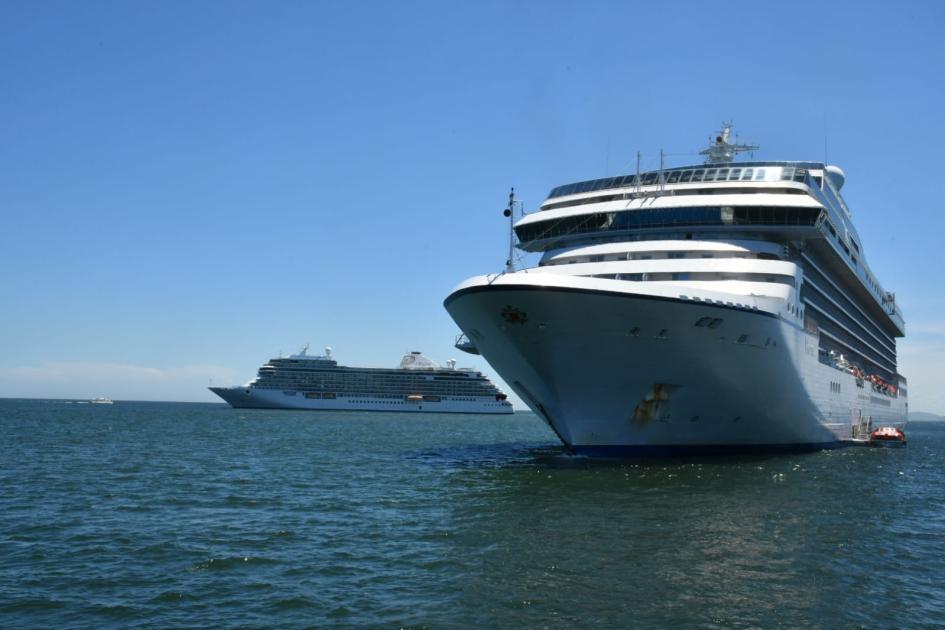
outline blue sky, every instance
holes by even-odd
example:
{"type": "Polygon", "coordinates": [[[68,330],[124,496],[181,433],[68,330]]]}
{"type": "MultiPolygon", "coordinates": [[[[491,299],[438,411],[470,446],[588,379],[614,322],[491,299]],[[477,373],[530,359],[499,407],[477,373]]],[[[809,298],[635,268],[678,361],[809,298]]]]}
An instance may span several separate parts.
{"type": "Polygon", "coordinates": [[[823,159],[825,153],[848,173],[844,194],[854,213],[867,259],[885,288],[897,292],[910,334],[900,345],[901,371],[910,379],[911,408],[945,413],[945,334],[940,180],[945,88],[945,6],[934,2],[766,3],[486,2],[468,3],[162,2],[4,2],[0,15],[0,396],[91,397],[211,401],[205,384],[247,381],[264,359],[308,343],[333,346],[340,361],[360,365],[395,365],[405,350],[420,349],[441,362],[450,357],[493,374],[483,360],[453,350],[454,326],[441,305],[446,294],[465,277],[501,269],[507,241],[501,210],[512,184],[532,210],[554,185],[633,170],[636,151],[674,154],[667,164],[689,162],[723,120],[733,119],[742,139],[760,143],[759,159],[823,159]]]}

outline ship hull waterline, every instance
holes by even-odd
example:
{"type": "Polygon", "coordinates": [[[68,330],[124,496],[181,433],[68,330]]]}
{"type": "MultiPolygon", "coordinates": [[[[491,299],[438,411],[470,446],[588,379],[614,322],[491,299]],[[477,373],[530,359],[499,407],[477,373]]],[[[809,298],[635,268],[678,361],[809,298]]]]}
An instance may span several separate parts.
{"type": "Polygon", "coordinates": [[[449,313],[483,356],[530,408],[541,416],[570,451],[594,456],[619,457],[820,450],[852,444],[852,421],[868,414],[894,422],[901,421],[895,410],[872,405],[851,377],[817,361],[817,338],[798,325],[767,312],[643,294],[509,283],[483,283],[458,289],[444,302],[449,313]],[[845,388],[835,401],[820,392],[830,379],[843,381],[845,388]],[[702,317],[722,320],[713,327],[695,325],[702,317]]]}
{"type": "Polygon", "coordinates": [[[356,395],[352,396],[338,395],[333,398],[307,398],[305,392],[247,387],[210,387],[209,389],[232,407],[243,409],[268,409],[322,411],[350,411],[426,413],[441,413],[505,415],[515,412],[508,403],[492,400],[452,400],[448,397],[442,397],[440,401],[396,399],[356,395]]]}

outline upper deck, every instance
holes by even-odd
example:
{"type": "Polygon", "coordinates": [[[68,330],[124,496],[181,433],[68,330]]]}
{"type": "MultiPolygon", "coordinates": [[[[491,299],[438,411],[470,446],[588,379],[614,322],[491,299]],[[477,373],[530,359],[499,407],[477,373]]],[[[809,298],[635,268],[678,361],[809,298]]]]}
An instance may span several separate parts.
{"type": "Polygon", "coordinates": [[[770,182],[793,181],[803,183],[808,170],[817,171],[817,178],[821,177],[825,167],[824,163],[814,162],[762,161],[690,166],[644,172],[643,173],[581,181],[556,187],[551,191],[541,209],[548,209],[550,200],[558,198],[597,192],[603,190],[651,187],[672,184],[693,184],[721,182],[770,182]]]}
{"type": "Polygon", "coordinates": [[[852,213],[839,192],[845,177],[839,168],[811,161],[752,161],[700,164],[576,182],[554,188],[537,212],[526,215],[514,224],[520,250],[540,251],[619,240],[666,238],[674,232],[681,238],[693,238],[693,232],[713,237],[766,238],[783,242],[803,242],[827,264],[829,270],[886,317],[891,331],[898,336],[904,335],[904,320],[892,294],[884,290],[866,263],[861,242],[852,221],[852,213]]]}

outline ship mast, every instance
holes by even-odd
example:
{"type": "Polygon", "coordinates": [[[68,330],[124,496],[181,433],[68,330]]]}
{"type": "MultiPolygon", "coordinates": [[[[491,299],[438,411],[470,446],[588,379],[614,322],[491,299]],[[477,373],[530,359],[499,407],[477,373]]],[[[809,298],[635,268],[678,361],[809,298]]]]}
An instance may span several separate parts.
{"type": "Polygon", "coordinates": [[[509,194],[509,202],[507,208],[504,209],[503,214],[504,216],[509,218],[509,246],[508,257],[506,263],[506,272],[510,273],[514,271],[513,266],[514,244],[514,219],[513,215],[515,202],[514,187],[512,187],[509,194]]]}
{"type": "Polygon", "coordinates": [[[729,143],[733,126],[732,122],[723,123],[723,128],[718,133],[713,144],[700,152],[700,155],[706,155],[705,163],[709,164],[726,163],[734,161],[735,155],[738,153],[759,150],[759,145],[743,144],[739,144],[736,137],[736,143],[729,143]]]}

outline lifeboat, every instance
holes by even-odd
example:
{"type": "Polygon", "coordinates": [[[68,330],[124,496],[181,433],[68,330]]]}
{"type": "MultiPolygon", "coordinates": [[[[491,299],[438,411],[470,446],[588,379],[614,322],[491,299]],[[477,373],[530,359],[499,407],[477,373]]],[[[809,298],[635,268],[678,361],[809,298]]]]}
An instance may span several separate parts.
{"type": "Polygon", "coordinates": [[[879,427],[870,434],[870,438],[869,445],[874,446],[889,447],[906,445],[906,438],[904,432],[900,428],[886,426],[888,427],[879,427]]]}
{"type": "Polygon", "coordinates": [[[406,400],[410,402],[420,402],[423,400],[423,396],[421,395],[416,394],[406,395],[406,400]]]}

